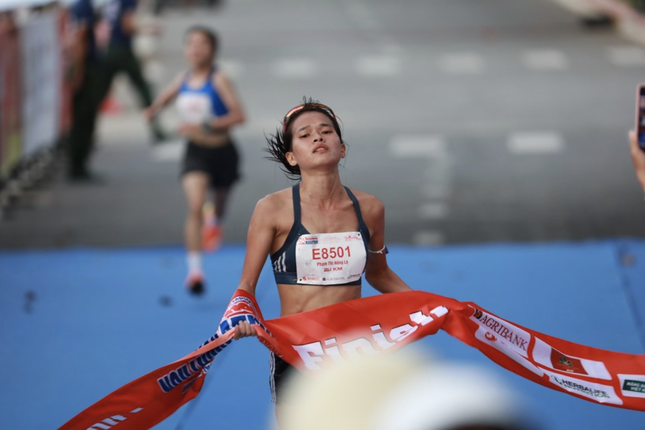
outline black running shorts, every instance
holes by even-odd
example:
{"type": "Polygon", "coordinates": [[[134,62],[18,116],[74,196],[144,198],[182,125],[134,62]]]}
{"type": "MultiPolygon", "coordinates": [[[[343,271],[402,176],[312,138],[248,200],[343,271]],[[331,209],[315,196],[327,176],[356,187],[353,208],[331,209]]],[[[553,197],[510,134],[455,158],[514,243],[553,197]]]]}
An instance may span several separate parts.
{"type": "Polygon", "coordinates": [[[269,363],[270,367],[270,376],[271,400],[274,403],[278,404],[283,403],[284,398],[281,398],[281,390],[285,381],[290,377],[292,373],[297,371],[296,369],[284,360],[270,351],[270,359],[269,363]]]}
{"type": "Polygon", "coordinates": [[[206,173],[210,178],[210,184],[211,188],[227,188],[233,185],[239,178],[239,154],[233,142],[229,141],[226,145],[219,147],[209,147],[188,142],[184,156],[182,168],[182,176],[187,173],[197,171],[206,173]]]}

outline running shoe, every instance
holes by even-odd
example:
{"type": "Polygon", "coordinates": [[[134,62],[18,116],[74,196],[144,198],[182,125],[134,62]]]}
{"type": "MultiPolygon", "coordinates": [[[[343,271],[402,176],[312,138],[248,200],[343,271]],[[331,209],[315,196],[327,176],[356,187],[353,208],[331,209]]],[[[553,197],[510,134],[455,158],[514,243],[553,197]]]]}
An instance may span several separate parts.
{"type": "Polygon", "coordinates": [[[205,292],[205,288],[203,278],[199,273],[194,275],[189,275],[186,281],[186,286],[190,293],[194,295],[201,295],[205,292]]]}
{"type": "Polygon", "coordinates": [[[222,234],[221,227],[217,224],[205,223],[202,229],[202,247],[204,251],[208,252],[212,252],[216,251],[219,247],[221,243],[221,238],[222,234]]]}

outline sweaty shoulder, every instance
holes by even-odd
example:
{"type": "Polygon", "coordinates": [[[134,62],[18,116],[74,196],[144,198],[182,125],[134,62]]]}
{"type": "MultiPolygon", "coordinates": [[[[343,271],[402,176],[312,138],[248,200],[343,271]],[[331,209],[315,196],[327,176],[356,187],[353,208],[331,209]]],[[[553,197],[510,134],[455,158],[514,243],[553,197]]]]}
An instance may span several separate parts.
{"type": "Polygon", "coordinates": [[[228,87],[232,84],[228,78],[221,70],[217,69],[215,73],[214,73],[212,77],[212,81],[216,88],[228,87]]]}
{"type": "MultiPolygon", "coordinates": [[[[294,221],[292,193],[290,188],[267,195],[258,201],[253,216],[253,223],[259,226],[264,226],[264,228],[269,228],[273,231],[274,237],[281,237],[281,235],[288,234],[292,226],[294,221]]],[[[281,243],[273,247],[278,249],[281,243]]],[[[272,252],[276,251],[273,248],[272,252]]]]}
{"type": "Polygon", "coordinates": [[[271,219],[282,216],[284,211],[292,212],[292,204],[291,189],[287,188],[274,193],[269,194],[259,200],[256,206],[256,212],[260,213],[264,216],[271,219]]]}
{"type": "Polygon", "coordinates": [[[355,189],[351,189],[352,192],[356,197],[359,203],[364,220],[369,224],[370,222],[379,218],[383,217],[384,209],[384,205],[379,199],[372,195],[355,189]]]}

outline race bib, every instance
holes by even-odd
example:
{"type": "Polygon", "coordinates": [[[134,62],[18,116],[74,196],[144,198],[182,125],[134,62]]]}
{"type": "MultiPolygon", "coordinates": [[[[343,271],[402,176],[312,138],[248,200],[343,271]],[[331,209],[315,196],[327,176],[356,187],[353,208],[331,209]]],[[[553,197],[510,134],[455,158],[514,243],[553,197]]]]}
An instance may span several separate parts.
{"type": "Polygon", "coordinates": [[[364,270],[367,256],[361,233],[356,232],[309,234],[300,236],[296,245],[296,264],[297,280],[298,284],[321,285],[336,285],[348,283],[360,279],[364,270]]]}
{"type": "Polygon", "coordinates": [[[208,94],[199,92],[187,92],[179,94],[176,100],[176,106],[179,114],[182,121],[189,124],[201,124],[208,120],[212,117],[212,103],[208,94]]]}

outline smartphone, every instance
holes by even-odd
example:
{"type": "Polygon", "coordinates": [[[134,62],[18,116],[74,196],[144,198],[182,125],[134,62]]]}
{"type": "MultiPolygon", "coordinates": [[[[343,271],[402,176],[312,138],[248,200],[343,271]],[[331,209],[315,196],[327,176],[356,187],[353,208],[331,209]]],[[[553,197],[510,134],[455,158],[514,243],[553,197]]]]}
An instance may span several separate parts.
{"type": "Polygon", "coordinates": [[[640,149],[645,152],[645,84],[641,84],[637,87],[636,108],[636,125],[635,129],[637,134],[637,138],[640,149]]]}

